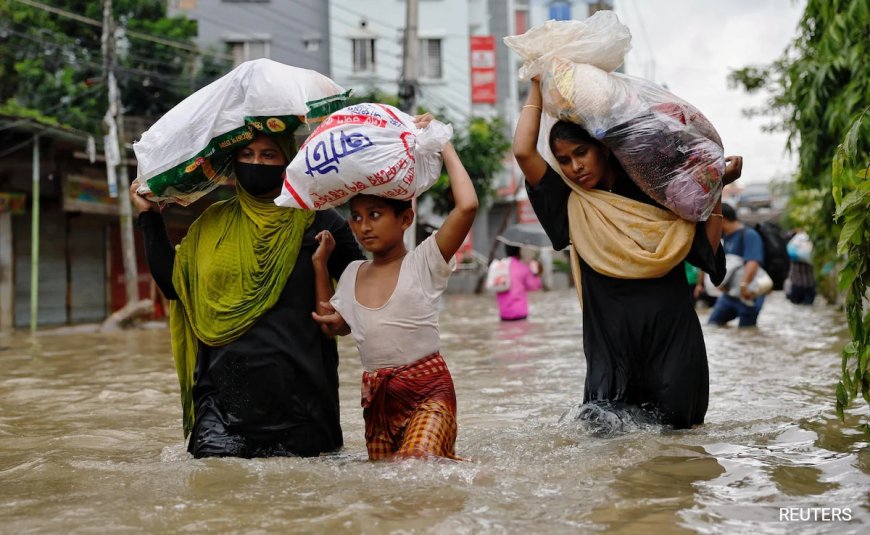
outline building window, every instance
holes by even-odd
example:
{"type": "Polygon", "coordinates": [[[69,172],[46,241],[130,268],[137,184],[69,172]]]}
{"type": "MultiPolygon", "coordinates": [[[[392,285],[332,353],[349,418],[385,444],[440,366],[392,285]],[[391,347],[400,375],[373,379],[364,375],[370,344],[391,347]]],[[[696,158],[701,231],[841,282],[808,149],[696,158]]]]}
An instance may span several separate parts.
{"type": "Polygon", "coordinates": [[[358,73],[375,72],[376,68],[375,59],[375,39],[364,38],[362,39],[352,39],[352,48],[353,72],[358,73]]]}
{"type": "Polygon", "coordinates": [[[245,41],[229,42],[228,44],[231,50],[231,54],[233,58],[234,65],[236,66],[246,61],[262,58],[268,58],[270,54],[270,45],[269,41],[257,40],[245,41]]]}
{"type": "Polygon", "coordinates": [[[440,79],[443,77],[442,56],[442,39],[422,39],[420,42],[419,74],[420,78],[427,79],[440,79]]]}
{"type": "Polygon", "coordinates": [[[316,52],[320,50],[321,38],[318,36],[307,36],[302,39],[303,46],[307,52],[316,52]]]}
{"type": "Polygon", "coordinates": [[[571,20],[571,7],[569,3],[565,1],[555,1],[550,4],[549,9],[549,18],[552,20],[562,21],[563,20],[571,20]]]}

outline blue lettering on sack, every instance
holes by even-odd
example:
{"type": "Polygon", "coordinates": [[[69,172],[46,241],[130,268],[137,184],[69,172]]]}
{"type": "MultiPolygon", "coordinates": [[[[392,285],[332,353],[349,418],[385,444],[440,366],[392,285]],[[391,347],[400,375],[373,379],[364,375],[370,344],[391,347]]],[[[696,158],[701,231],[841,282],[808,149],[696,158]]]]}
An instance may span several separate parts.
{"type": "Polygon", "coordinates": [[[321,175],[339,171],[338,163],[341,159],[351,154],[358,152],[374,145],[370,138],[364,134],[357,132],[343,131],[339,133],[336,145],[335,132],[331,131],[328,135],[328,141],[322,138],[314,143],[307,146],[305,150],[306,165],[307,167],[306,174],[312,176],[316,173],[321,175]]]}

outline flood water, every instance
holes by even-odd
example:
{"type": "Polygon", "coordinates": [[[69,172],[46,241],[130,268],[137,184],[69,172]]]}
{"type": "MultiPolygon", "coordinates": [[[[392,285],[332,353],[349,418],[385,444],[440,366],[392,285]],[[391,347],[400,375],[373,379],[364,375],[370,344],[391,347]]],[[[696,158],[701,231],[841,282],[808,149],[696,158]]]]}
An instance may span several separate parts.
{"type": "Polygon", "coordinates": [[[111,333],[15,333],[0,340],[0,533],[159,533],[176,532],[297,533],[693,533],[867,533],[870,520],[870,448],[856,422],[867,419],[867,405],[859,399],[842,425],[833,413],[833,394],[840,367],[839,352],[848,337],[841,311],[824,305],[798,309],[777,292],[768,299],[756,330],[704,327],[711,369],[710,407],[704,427],[678,432],[647,425],[617,436],[601,437],[561,417],[581,400],[585,369],[579,308],[574,290],[533,294],[530,321],[500,324],[492,296],[448,295],[442,316],[443,352],[455,378],[459,410],[458,454],[468,462],[368,463],[366,456],[359,396],[360,361],[349,339],[342,340],[341,396],[346,447],[338,453],[313,459],[191,459],[182,440],[180,407],[166,328],[111,333]]]}

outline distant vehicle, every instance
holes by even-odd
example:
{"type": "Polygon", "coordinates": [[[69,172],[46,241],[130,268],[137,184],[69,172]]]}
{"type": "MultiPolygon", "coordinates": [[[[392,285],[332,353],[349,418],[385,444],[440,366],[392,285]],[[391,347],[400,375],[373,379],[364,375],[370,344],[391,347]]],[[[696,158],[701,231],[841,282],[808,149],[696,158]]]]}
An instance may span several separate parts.
{"type": "Polygon", "coordinates": [[[772,208],[772,197],[767,184],[759,183],[751,183],[746,185],[737,198],[736,209],[747,208],[753,211],[763,208],[772,208]]]}

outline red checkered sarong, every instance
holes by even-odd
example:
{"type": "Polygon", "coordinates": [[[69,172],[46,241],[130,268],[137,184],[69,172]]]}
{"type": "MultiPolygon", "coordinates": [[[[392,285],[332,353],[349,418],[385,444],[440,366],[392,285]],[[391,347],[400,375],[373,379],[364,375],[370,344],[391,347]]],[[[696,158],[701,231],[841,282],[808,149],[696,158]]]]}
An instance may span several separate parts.
{"type": "Polygon", "coordinates": [[[366,428],[366,441],[370,461],[396,457],[439,457],[456,458],[454,449],[457,431],[455,391],[451,376],[444,360],[438,352],[404,366],[362,372],[362,404],[366,428]]]}

